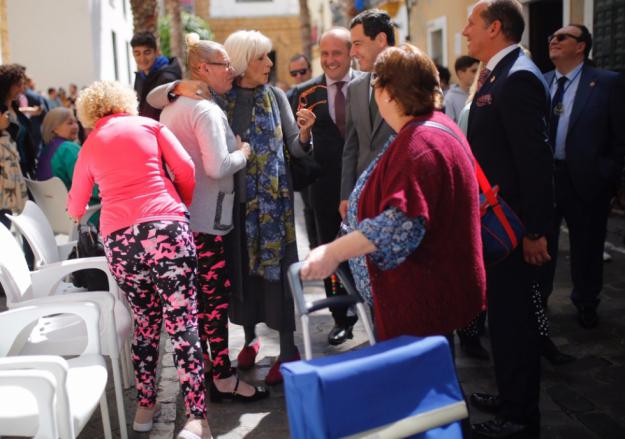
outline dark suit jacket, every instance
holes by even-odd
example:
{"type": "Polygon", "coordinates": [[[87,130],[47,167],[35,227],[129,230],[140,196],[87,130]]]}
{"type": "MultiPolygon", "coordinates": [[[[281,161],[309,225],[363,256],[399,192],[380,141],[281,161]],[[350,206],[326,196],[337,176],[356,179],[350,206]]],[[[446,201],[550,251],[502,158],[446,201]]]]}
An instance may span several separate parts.
{"type": "MultiPolygon", "coordinates": [[[[312,130],[313,156],[323,169],[323,173],[317,181],[311,186],[310,193],[313,209],[337,212],[340,200],[341,173],[344,139],[339,130],[330,116],[328,104],[319,104],[313,110],[316,116],[316,120],[312,130]]],[[[302,92],[318,85],[326,85],[325,73],[293,88],[290,101],[295,114],[297,110],[299,98],[302,92]]],[[[322,100],[327,100],[327,89],[319,88],[308,97],[309,105],[322,100]]],[[[352,71],[351,79],[359,77],[361,73],[352,71]]]]}
{"type": "Polygon", "coordinates": [[[470,110],[467,136],[475,156],[493,186],[498,184],[502,197],[520,217],[529,233],[546,234],[550,229],[553,211],[553,163],[552,152],[548,142],[546,118],[549,110],[550,100],[546,82],[536,65],[517,48],[498,63],[474,98],[470,110]]]}
{"type": "MultiPolygon", "coordinates": [[[[582,68],[569,123],[565,144],[566,164],[574,187],[583,200],[590,202],[599,196],[614,193],[621,177],[625,152],[625,89],[622,76],[614,72],[598,69],[586,64],[582,68]]],[[[547,83],[551,84],[554,79],[555,71],[550,71],[545,76],[547,83]]]]}
{"type": "Polygon", "coordinates": [[[382,118],[376,106],[374,106],[375,115],[372,127],[369,113],[370,73],[362,75],[351,82],[348,86],[346,120],[347,128],[343,156],[343,163],[341,187],[341,199],[346,200],[352,191],[357,179],[375,157],[391,135],[395,133],[382,118]]]}
{"type": "Polygon", "coordinates": [[[162,67],[156,71],[152,72],[144,79],[139,72],[136,73],[135,78],[134,88],[137,94],[139,102],[139,106],[138,111],[139,115],[151,118],[159,122],[161,110],[150,106],[147,101],[147,95],[155,88],[161,85],[166,84],[182,78],[182,72],[177,58],[169,58],[169,64],[162,67]]]}

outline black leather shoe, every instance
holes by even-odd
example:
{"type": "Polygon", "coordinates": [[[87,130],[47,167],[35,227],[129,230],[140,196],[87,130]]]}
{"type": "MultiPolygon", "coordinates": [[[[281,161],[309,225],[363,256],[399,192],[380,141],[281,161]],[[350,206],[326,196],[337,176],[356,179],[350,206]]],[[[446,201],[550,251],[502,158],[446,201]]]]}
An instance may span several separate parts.
{"type": "Polygon", "coordinates": [[[263,387],[259,386],[255,386],[255,393],[249,396],[245,396],[238,393],[237,392],[239,384],[239,377],[237,374],[237,379],[234,390],[233,392],[222,392],[217,389],[212,379],[210,380],[209,389],[210,402],[218,403],[226,401],[253,402],[269,397],[269,391],[263,387]]]}
{"type": "Polygon", "coordinates": [[[519,423],[499,418],[495,418],[495,419],[481,423],[472,425],[472,439],[534,439],[540,437],[540,431],[538,425],[534,425],[519,423]]]}
{"type": "Polygon", "coordinates": [[[461,349],[466,356],[477,359],[485,360],[489,360],[489,354],[487,350],[482,346],[480,337],[477,335],[473,336],[459,335],[461,349]]]}
{"type": "Polygon", "coordinates": [[[565,364],[570,363],[576,360],[574,356],[562,353],[553,342],[549,337],[541,337],[541,355],[546,359],[553,365],[561,365],[565,364]]]}
{"type": "Polygon", "coordinates": [[[583,306],[578,308],[578,319],[579,323],[583,328],[587,329],[591,329],[596,327],[598,323],[598,316],[595,308],[586,306],[586,307],[583,306]]]}
{"type": "Polygon", "coordinates": [[[474,393],[470,395],[470,402],[477,408],[482,411],[490,413],[497,413],[501,406],[501,402],[500,398],[496,395],[485,393],[474,393]]]}
{"type": "Polygon", "coordinates": [[[348,324],[346,325],[335,325],[332,329],[328,335],[328,343],[331,345],[339,345],[343,343],[348,339],[352,339],[353,335],[352,331],[353,329],[353,325],[348,324]]]}

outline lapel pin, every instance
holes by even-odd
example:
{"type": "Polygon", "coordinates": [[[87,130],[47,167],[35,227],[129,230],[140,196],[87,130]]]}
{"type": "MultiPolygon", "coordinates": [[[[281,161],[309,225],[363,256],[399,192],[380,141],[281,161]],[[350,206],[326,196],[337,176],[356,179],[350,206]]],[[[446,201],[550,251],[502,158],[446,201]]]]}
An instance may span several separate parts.
{"type": "Polygon", "coordinates": [[[493,83],[495,81],[496,77],[493,75],[490,80],[490,83],[493,83]]]}
{"type": "Polygon", "coordinates": [[[593,87],[597,84],[596,83],[595,81],[591,81],[589,85],[591,86],[589,87],[593,87]]]}

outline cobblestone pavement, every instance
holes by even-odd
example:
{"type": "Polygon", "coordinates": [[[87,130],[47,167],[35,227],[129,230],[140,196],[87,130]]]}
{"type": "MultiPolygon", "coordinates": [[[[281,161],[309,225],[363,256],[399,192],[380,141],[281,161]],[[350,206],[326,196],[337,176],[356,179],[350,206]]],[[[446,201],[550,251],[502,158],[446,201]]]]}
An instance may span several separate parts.
{"type": "MultiPolygon", "coordinates": [[[[568,298],[571,286],[568,268],[568,244],[563,237],[556,287],[548,309],[553,341],[565,352],[576,356],[579,360],[568,365],[554,367],[544,360],[541,391],[542,439],[625,439],[625,244],[625,216],[612,215],[609,225],[608,247],[613,260],[605,265],[605,285],[599,310],[600,324],[595,330],[584,330],[577,325],[575,310],[568,298]]],[[[208,405],[209,421],[215,438],[289,438],[288,423],[282,386],[271,388],[271,398],[253,404],[229,403],[208,405]]],[[[151,434],[134,434],[129,426],[131,439],[169,439],[184,425],[185,417],[167,337],[163,337],[163,350],[159,397],[163,410],[151,434]]],[[[325,311],[311,316],[311,328],[314,356],[332,355],[362,346],[366,339],[360,324],[355,328],[354,339],[338,347],[331,347],[326,342],[326,336],[333,324],[329,312],[325,311]]],[[[466,394],[476,391],[494,391],[494,378],[490,362],[468,359],[458,348],[457,365],[459,377],[466,394]]],[[[259,324],[258,332],[263,340],[257,367],[250,371],[241,373],[242,379],[260,384],[278,354],[278,334],[259,324]]],[[[243,333],[240,327],[231,324],[230,340],[231,358],[235,359],[243,343],[243,333]]],[[[86,439],[103,437],[97,412],[79,438],[86,439]]],[[[130,425],[134,414],[134,389],[126,391],[127,416],[130,425]]],[[[307,286],[308,297],[323,297],[323,285],[318,282],[307,286]]],[[[117,424],[112,388],[109,384],[109,405],[114,429],[117,424]]],[[[472,408],[471,413],[472,421],[483,421],[489,417],[472,408]]],[[[306,246],[303,238],[300,243],[301,257],[306,246]]],[[[296,342],[302,347],[300,335],[296,332],[296,342]]],[[[303,226],[298,218],[298,232],[303,231],[303,226]]],[[[483,344],[488,347],[488,339],[483,344]]]]}

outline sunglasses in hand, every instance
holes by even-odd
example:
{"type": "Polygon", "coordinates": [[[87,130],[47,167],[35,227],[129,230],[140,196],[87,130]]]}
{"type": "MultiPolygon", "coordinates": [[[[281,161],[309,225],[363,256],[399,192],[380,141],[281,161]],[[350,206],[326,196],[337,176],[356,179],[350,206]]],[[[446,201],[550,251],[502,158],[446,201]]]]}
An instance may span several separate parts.
{"type": "Polygon", "coordinates": [[[298,111],[302,109],[307,109],[311,111],[318,105],[322,104],[327,103],[327,100],[325,99],[320,100],[311,104],[308,101],[308,97],[318,89],[327,89],[327,87],[323,85],[316,85],[305,90],[300,94],[299,98],[298,107],[298,111]]]}

